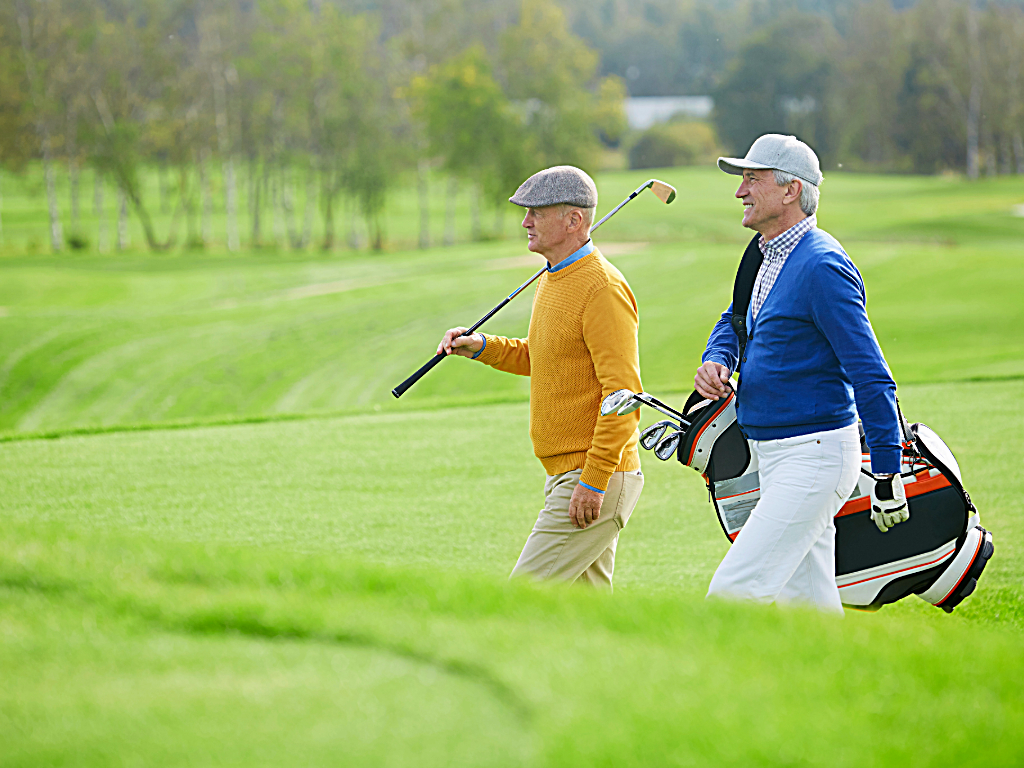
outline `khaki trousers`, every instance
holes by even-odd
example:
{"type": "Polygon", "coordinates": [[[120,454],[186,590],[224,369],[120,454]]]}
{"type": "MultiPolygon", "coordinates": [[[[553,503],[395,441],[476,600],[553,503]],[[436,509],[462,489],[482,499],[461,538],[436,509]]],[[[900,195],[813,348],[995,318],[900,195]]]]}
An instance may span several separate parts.
{"type": "Polygon", "coordinates": [[[545,484],[545,504],[524,547],[510,578],[522,577],[571,583],[576,582],[611,589],[615,554],[619,531],[624,528],[640,496],[644,481],[641,471],[613,473],[606,491],[598,520],[584,529],[574,528],[569,517],[569,503],[581,476],[582,468],[565,473],[547,477],[545,484]]]}

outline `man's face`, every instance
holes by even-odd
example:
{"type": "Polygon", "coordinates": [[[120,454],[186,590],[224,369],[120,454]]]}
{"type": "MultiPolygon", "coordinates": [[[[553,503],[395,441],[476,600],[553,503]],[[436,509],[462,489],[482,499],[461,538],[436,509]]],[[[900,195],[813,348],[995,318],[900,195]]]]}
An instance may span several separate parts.
{"type": "Polygon", "coordinates": [[[563,214],[563,206],[555,205],[527,209],[522,226],[527,229],[528,237],[528,249],[533,252],[544,255],[558,251],[568,238],[568,230],[569,216],[563,214]]]}
{"type": "Polygon", "coordinates": [[[734,196],[743,201],[744,209],[742,226],[761,232],[772,229],[773,223],[783,216],[785,210],[783,199],[787,194],[788,185],[780,186],[776,184],[772,170],[752,170],[748,169],[743,172],[743,181],[734,196]]]}

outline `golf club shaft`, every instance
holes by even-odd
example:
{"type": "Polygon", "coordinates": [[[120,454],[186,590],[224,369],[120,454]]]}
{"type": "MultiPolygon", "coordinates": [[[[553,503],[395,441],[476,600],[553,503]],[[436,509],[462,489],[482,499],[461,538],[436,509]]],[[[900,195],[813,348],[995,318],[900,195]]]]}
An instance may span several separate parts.
{"type": "MultiPolygon", "coordinates": [[[[492,317],[506,305],[516,296],[536,280],[546,271],[547,267],[545,266],[478,321],[469,329],[459,335],[466,336],[473,334],[484,323],[492,317]]],[[[430,360],[398,386],[392,390],[393,397],[398,398],[443,359],[448,356],[442,352],[433,356],[430,360]]],[[[638,188],[611,211],[590,228],[591,234],[595,231],[622,207],[633,199],[641,192],[653,184],[653,180],[648,180],[645,184],[638,188]]]]}
{"type": "Polygon", "coordinates": [[[689,422],[684,414],[677,411],[661,401],[646,393],[639,393],[643,395],[643,398],[639,398],[642,402],[645,397],[649,402],[646,404],[659,409],[663,413],[667,413],[682,421],[688,427],[690,422],[689,422]]]}
{"type": "MultiPolygon", "coordinates": [[[[459,337],[472,335],[480,326],[492,317],[505,306],[517,295],[542,275],[547,268],[543,267],[526,282],[491,310],[471,327],[462,333],[459,337]]],[[[399,397],[443,359],[448,356],[442,352],[434,355],[430,360],[393,390],[392,394],[397,398],[399,397]]]]}

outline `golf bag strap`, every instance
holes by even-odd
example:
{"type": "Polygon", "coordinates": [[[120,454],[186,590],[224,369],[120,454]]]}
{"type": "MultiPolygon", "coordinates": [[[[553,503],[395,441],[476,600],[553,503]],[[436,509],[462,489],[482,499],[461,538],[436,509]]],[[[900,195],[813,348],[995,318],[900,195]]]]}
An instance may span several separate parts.
{"type": "Polygon", "coordinates": [[[898,397],[896,397],[896,406],[902,439],[902,448],[916,450],[916,438],[910,427],[909,423],[902,412],[899,402],[898,397]]]}
{"type": "Polygon", "coordinates": [[[743,358],[748,338],[748,330],[746,326],[746,318],[751,299],[754,285],[763,260],[763,255],[759,246],[760,234],[753,237],[745,250],[738,269],[733,289],[732,314],[730,320],[731,325],[739,341],[739,353],[735,372],[738,372],[743,358]]]}

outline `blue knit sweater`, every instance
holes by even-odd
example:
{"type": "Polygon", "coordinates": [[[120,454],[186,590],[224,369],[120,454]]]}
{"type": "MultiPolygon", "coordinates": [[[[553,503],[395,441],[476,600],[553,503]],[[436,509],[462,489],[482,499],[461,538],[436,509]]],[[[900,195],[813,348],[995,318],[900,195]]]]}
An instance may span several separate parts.
{"type": "MultiPolygon", "coordinates": [[[[737,418],[745,434],[753,440],[770,440],[841,428],[855,423],[858,413],[864,426],[874,472],[898,473],[901,451],[894,382],[867,317],[865,288],[860,273],[835,239],[820,229],[813,229],[804,236],[788,258],[754,321],[748,309],[749,338],[740,368],[737,418]]],[[[717,362],[735,371],[739,350],[738,340],[730,324],[731,304],[711,333],[703,360],[717,362]]]]}

